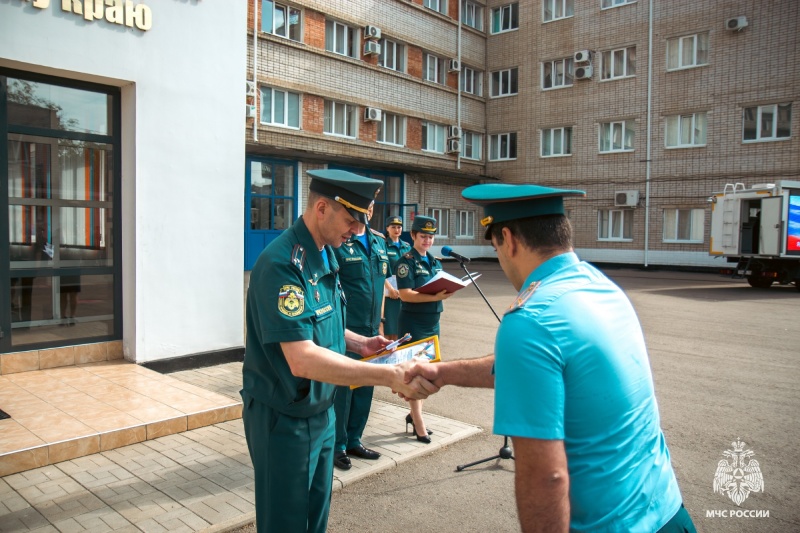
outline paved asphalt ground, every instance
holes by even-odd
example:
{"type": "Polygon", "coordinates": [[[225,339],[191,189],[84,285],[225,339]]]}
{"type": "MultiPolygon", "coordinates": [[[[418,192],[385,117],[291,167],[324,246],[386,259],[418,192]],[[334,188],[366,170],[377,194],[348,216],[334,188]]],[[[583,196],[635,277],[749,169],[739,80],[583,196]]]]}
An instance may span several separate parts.
{"type": "MultiPolygon", "coordinates": [[[[643,324],[649,350],[663,426],[686,505],[701,533],[800,532],[800,414],[799,358],[800,354],[800,293],[792,286],[776,286],[766,290],[751,289],[744,281],[726,279],[715,274],[610,269],[605,272],[627,292],[643,324]],[[753,451],[763,474],[764,492],[752,493],[738,508],[727,496],[714,493],[712,486],[718,462],[738,437],[753,451]],[[768,510],[768,518],[747,517],[742,514],[768,510]],[[728,516],[706,517],[714,511],[728,516]]],[[[513,485],[514,463],[509,460],[494,461],[457,473],[455,466],[498,453],[503,438],[492,434],[493,391],[446,388],[425,403],[424,410],[488,429],[482,433],[334,492],[329,532],[372,531],[395,532],[518,531],[513,485]]],[[[446,301],[442,322],[442,347],[444,359],[479,356],[492,351],[497,321],[476,291],[469,287],[446,301]]],[[[496,263],[473,263],[471,270],[483,272],[479,284],[499,314],[515,296],[496,263]]],[[[391,401],[391,394],[381,391],[376,396],[391,401]]]]}

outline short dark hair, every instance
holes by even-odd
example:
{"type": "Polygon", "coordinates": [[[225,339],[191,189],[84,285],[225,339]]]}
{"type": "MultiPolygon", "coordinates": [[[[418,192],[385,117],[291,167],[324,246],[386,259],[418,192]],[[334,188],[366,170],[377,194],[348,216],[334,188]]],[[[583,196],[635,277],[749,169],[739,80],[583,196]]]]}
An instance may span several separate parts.
{"type": "Polygon", "coordinates": [[[511,220],[494,224],[490,227],[490,234],[498,244],[503,244],[502,228],[507,227],[511,232],[525,247],[546,255],[572,249],[572,227],[566,215],[545,215],[511,220]]]}

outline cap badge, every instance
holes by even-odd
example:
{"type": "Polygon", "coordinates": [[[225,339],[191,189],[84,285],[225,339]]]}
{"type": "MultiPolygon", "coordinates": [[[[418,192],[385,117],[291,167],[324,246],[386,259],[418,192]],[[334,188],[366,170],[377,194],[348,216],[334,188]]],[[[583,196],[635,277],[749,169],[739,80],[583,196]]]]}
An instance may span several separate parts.
{"type": "Polygon", "coordinates": [[[480,221],[481,225],[485,227],[486,227],[492,224],[494,220],[494,217],[490,215],[491,216],[487,216],[480,221]]]}

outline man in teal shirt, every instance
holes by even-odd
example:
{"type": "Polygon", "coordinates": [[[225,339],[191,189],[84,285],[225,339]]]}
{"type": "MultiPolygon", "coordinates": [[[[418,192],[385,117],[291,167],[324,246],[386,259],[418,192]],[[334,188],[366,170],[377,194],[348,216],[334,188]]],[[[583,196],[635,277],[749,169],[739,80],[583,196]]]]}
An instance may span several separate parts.
{"type": "Polygon", "coordinates": [[[485,207],[486,240],[490,240],[505,274],[520,294],[505,313],[495,340],[495,356],[416,367],[408,375],[423,375],[439,386],[447,384],[495,388],[495,433],[512,437],[515,457],[515,492],[522,531],[563,532],[690,533],[696,530],[684,507],[662,431],[645,342],[636,314],[624,293],[593,266],[580,261],[572,250],[572,228],[564,215],[563,196],[583,195],[582,191],[561,190],[533,185],[485,184],[464,189],[463,198],[485,207]]]}
{"type": "Polygon", "coordinates": [[[405,385],[403,377],[407,365],[376,365],[355,361],[343,355],[346,350],[365,356],[381,349],[390,342],[382,336],[367,337],[345,330],[346,300],[339,281],[339,266],[333,252],[355,233],[360,223],[366,223],[366,213],[382,182],[339,170],[312,170],[306,210],[293,226],[284,232],[261,253],[251,274],[246,310],[246,345],[243,369],[243,424],[255,475],[256,524],[259,532],[325,532],[327,525],[333,474],[334,416],[333,407],[335,385],[385,385],[409,398],[425,398],[433,386],[422,379],[405,385]]]}
{"type": "MultiPolygon", "coordinates": [[[[369,337],[379,335],[383,303],[384,282],[389,274],[389,263],[383,235],[373,230],[366,224],[359,224],[359,230],[340,247],[334,250],[340,269],[339,274],[348,304],[346,326],[348,330],[369,337]]],[[[351,468],[350,456],[371,460],[378,460],[380,453],[363,446],[361,439],[368,420],[374,388],[366,386],[352,389],[348,386],[339,386],[336,391],[334,406],[336,417],[336,431],[334,465],[346,471],[351,468]]],[[[345,355],[358,361],[362,356],[349,350],[345,355]]],[[[371,219],[373,206],[368,209],[367,217],[371,219]]]]}

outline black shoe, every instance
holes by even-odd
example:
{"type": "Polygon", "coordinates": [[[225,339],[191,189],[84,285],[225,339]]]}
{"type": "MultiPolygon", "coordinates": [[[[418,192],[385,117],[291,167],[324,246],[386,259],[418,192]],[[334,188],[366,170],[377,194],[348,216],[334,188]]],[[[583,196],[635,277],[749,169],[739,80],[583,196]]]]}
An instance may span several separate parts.
{"type": "Polygon", "coordinates": [[[432,442],[430,436],[426,435],[421,436],[415,433],[416,440],[422,442],[426,444],[430,444],[432,442]]]}
{"type": "MultiPolygon", "coordinates": [[[[415,435],[416,433],[414,422],[412,417],[410,413],[406,416],[405,422],[406,420],[406,432],[408,432],[408,427],[409,423],[414,431],[415,435]]],[[[427,432],[428,435],[432,435],[433,433],[432,431],[428,429],[427,432]]]]}
{"type": "Polygon", "coordinates": [[[336,451],[334,454],[334,467],[344,470],[349,470],[352,465],[350,460],[345,451],[336,451]]]}
{"type": "Polygon", "coordinates": [[[358,457],[362,459],[369,460],[376,460],[382,455],[378,452],[366,448],[360,444],[358,446],[348,449],[344,452],[349,456],[353,456],[358,457]]]}

